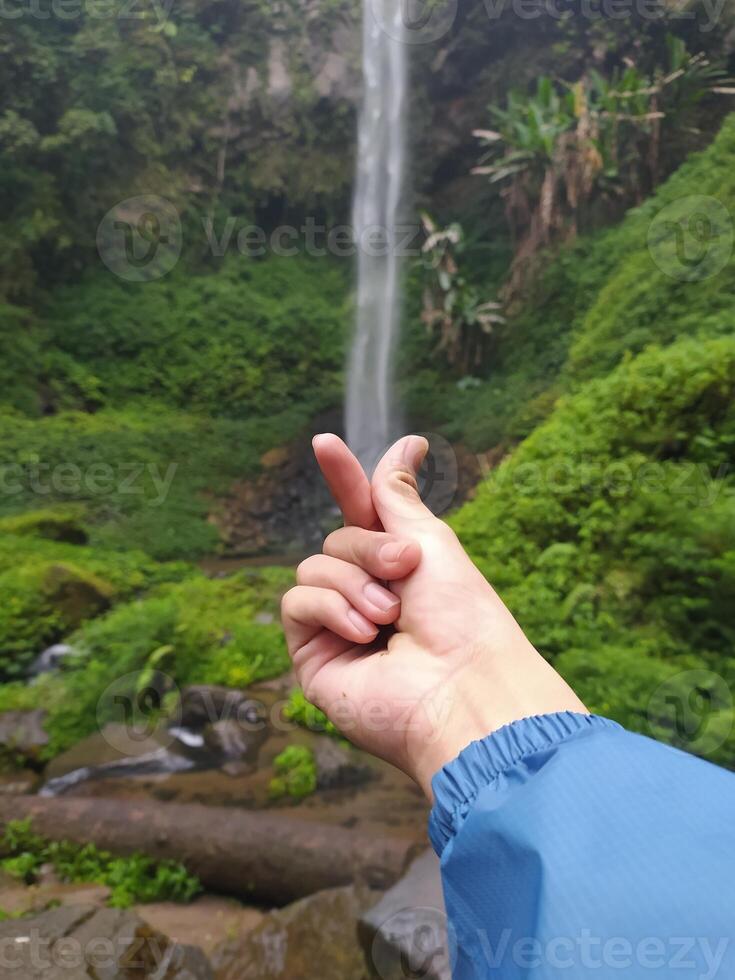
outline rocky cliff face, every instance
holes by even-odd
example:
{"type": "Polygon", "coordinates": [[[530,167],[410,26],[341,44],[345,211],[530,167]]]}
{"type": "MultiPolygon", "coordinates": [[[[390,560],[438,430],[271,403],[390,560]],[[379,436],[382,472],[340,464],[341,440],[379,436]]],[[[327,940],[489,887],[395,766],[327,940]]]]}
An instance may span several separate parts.
{"type": "MultiPolygon", "coordinates": [[[[353,166],[355,117],[361,89],[360,58],[362,10],[360,0],[282,0],[277,4],[248,9],[224,46],[221,59],[226,100],[225,121],[217,124],[217,135],[227,146],[228,166],[247,159],[244,177],[269,217],[314,208],[339,221],[348,218],[353,166]]],[[[537,3],[531,14],[509,0],[478,3],[467,0],[442,0],[416,8],[417,19],[408,24],[412,76],[410,113],[413,185],[418,204],[469,213],[486,193],[482,183],[468,176],[479,152],[471,130],[490,124],[489,105],[503,100],[511,87],[524,88],[542,73],[575,79],[589,66],[603,70],[610,61],[662,40],[668,26],[659,19],[642,17],[634,8],[626,19],[607,19],[600,14],[557,17],[553,3],[537,3]]],[[[691,46],[715,56],[727,55],[731,45],[724,32],[700,31],[694,26],[691,46]]]]}

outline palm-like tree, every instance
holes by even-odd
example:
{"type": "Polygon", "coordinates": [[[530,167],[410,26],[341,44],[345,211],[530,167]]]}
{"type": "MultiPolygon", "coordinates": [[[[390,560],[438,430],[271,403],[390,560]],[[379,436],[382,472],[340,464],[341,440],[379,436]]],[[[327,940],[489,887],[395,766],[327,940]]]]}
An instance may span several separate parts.
{"type": "Polygon", "coordinates": [[[506,322],[500,312],[501,303],[482,299],[476,289],[469,284],[460,272],[457,259],[463,245],[462,227],[455,223],[443,229],[439,228],[429,215],[424,213],[422,219],[425,235],[422,253],[424,272],[424,286],[422,298],[422,320],[430,333],[438,335],[438,349],[444,352],[449,362],[467,374],[482,361],[484,338],[490,334],[496,324],[506,322]]]}
{"type": "Polygon", "coordinates": [[[690,55],[681,39],[668,35],[668,65],[647,76],[630,61],[607,77],[592,69],[574,84],[539,77],[534,94],[510,93],[505,108],[491,107],[497,129],[474,131],[485,151],[474,172],[501,186],[507,218],[516,249],[505,294],[507,300],[519,293],[531,261],[541,248],[575,236],[589,206],[602,195],[613,194],[637,201],[658,181],[662,122],[678,118],[709,91],[735,95],[735,90],[727,86],[721,69],[711,64],[704,55],[690,55]]]}

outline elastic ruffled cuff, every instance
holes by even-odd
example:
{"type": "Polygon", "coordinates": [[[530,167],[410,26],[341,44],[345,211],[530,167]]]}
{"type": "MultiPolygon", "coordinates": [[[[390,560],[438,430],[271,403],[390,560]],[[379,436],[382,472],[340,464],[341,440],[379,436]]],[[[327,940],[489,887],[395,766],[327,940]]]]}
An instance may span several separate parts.
{"type": "Polygon", "coordinates": [[[503,727],[481,740],[472,742],[457,757],[434,776],[432,782],[435,804],[429,820],[429,835],[435,850],[440,856],[449,839],[456,833],[462,820],[479,793],[499,776],[533,755],[575,738],[586,736],[605,729],[621,729],[617,723],[601,716],[580,714],[571,712],[560,712],[521,719],[503,727]]]}

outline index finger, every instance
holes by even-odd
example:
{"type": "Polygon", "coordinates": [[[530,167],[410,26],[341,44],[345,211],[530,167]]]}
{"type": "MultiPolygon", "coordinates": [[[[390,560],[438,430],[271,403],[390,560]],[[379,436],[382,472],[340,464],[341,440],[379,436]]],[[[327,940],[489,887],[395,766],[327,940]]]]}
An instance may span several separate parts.
{"type": "Polygon", "coordinates": [[[354,525],[370,530],[383,530],[373,504],[370,482],[361,465],[342,439],[332,433],[326,433],[315,436],[312,443],[319,466],[332,495],[343,513],[345,525],[354,525]]]}

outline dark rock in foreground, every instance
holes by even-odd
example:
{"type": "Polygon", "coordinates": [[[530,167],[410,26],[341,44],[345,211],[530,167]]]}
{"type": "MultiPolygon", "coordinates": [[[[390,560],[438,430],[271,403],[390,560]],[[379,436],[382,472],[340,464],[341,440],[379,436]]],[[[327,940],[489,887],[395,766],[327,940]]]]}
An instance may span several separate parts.
{"type": "Polygon", "coordinates": [[[133,912],[82,905],[56,908],[29,917],[0,923],[0,947],[3,951],[4,969],[15,980],[146,980],[212,980],[212,968],[203,952],[197,948],[176,943],[152,929],[133,912]]]}
{"type": "Polygon", "coordinates": [[[225,941],[212,952],[212,963],[216,980],[333,980],[367,980],[369,973],[358,939],[357,922],[360,915],[374,900],[368,891],[349,886],[319,892],[282,909],[269,913],[256,928],[243,937],[225,941]]]}
{"type": "Polygon", "coordinates": [[[350,746],[341,744],[335,739],[329,736],[315,736],[313,745],[313,749],[317,773],[317,785],[319,789],[340,788],[359,785],[368,781],[374,775],[373,770],[362,755],[350,746]]]}
{"type": "Polygon", "coordinates": [[[376,974],[384,980],[404,980],[407,976],[420,977],[424,980],[451,980],[451,965],[453,961],[453,951],[448,937],[438,858],[433,851],[427,851],[414,861],[405,876],[386,892],[377,904],[361,916],[359,930],[369,962],[376,974]]]}

